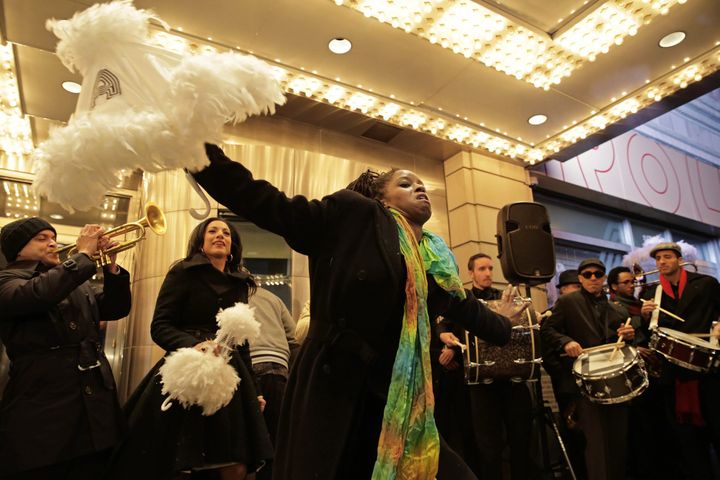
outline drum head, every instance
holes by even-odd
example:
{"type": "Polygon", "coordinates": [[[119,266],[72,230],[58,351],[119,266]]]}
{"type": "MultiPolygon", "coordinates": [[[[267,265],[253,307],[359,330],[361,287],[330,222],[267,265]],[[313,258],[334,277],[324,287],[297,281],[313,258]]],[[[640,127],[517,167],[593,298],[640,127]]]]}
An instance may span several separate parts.
{"type": "Polygon", "coordinates": [[[605,348],[583,353],[573,362],[573,371],[575,375],[584,378],[601,377],[615,373],[622,370],[628,365],[632,364],[637,359],[637,352],[633,347],[626,345],[620,348],[618,353],[613,356],[615,349],[615,344],[608,344],[605,348]]]}
{"type": "Polygon", "coordinates": [[[713,344],[707,341],[689,334],[672,329],[664,327],[659,327],[658,330],[660,333],[672,338],[682,341],[682,342],[692,346],[693,345],[701,347],[712,350],[718,349],[713,344]]]}

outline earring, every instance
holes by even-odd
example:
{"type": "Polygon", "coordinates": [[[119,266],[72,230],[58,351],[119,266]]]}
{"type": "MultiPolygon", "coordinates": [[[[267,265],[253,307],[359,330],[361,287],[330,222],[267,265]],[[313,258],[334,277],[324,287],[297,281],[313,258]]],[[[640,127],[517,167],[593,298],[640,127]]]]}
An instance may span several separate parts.
{"type": "Polygon", "coordinates": [[[233,255],[231,254],[230,253],[228,260],[227,259],[228,263],[232,263],[233,259],[233,255]]]}

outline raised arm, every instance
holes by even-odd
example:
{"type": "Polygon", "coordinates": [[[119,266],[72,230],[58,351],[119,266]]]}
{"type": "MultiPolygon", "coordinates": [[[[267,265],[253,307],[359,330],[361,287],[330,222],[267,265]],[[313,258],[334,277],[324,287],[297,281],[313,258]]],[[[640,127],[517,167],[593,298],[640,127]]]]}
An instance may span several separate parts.
{"type": "Polygon", "coordinates": [[[44,312],[53,308],[79,286],[92,277],[96,272],[96,265],[86,254],[78,253],[61,264],[54,267],[29,279],[15,278],[5,280],[0,286],[0,308],[3,312],[0,319],[6,319],[12,316],[44,312]]]}
{"type": "Polygon", "coordinates": [[[130,276],[128,272],[121,267],[117,267],[121,270],[116,274],[112,273],[106,268],[103,275],[104,282],[103,291],[96,296],[99,307],[100,315],[100,319],[105,320],[116,320],[124,317],[129,314],[131,307],[130,276]]]}
{"type": "Polygon", "coordinates": [[[335,195],[328,196],[321,201],[308,199],[303,196],[288,197],[267,181],[254,179],[250,171],[240,164],[229,159],[217,145],[206,144],[206,152],[212,164],[203,170],[193,174],[198,183],[215,199],[223,205],[246,218],[262,228],[283,236],[290,246],[298,252],[309,255],[315,252],[330,239],[329,233],[341,210],[342,199],[335,195]]]}

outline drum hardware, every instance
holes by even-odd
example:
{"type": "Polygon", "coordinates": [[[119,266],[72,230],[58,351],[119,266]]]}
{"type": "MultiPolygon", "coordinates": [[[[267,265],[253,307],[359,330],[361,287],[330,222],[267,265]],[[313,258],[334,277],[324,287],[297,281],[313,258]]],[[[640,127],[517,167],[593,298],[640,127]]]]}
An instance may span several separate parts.
{"type": "MultiPolygon", "coordinates": [[[[515,382],[536,381],[542,359],[536,356],[540,350],[537,344],[539,337],[537,333],[539,326],[534,310],[526,307],[522,316],[511,318],[511,338],[508,344],[503,347],[493,346],[465,331],[465,381],[467,385],[490,384],[496,379],[505,379],[515,382]]],[[[499,310],[499,300],[481,301],[486,307],[494,311],[499,310]]],[[[530,299],[517,296],[512,300],[517,306],[526,306],[531,304],[530,299]]]]}
{"type": "Polygon", "coordinates": [[[690,334],[663,327],[658,327],[652,331],[649,345],[650,349],[660,354],[672,364],[700,373],[710,373],[716,371],[720,368],[720,349],[709,342],[690,334]]]}

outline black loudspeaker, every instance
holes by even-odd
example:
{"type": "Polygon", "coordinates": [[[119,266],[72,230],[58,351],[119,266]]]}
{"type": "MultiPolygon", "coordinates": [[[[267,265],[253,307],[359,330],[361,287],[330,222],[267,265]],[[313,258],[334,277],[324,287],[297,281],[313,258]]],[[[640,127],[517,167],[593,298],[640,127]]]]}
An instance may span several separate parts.
{"type": "Polygon", "coordinates": [[[548,215],[545,207],[539,203],[525,202],[519,202],[506,205],[499,211],[497,219],[497,238],[498,250],[504,277],[511,283],[523,283],[534,285],[548,282],[555,274],[555,253],[548,215]]]}

